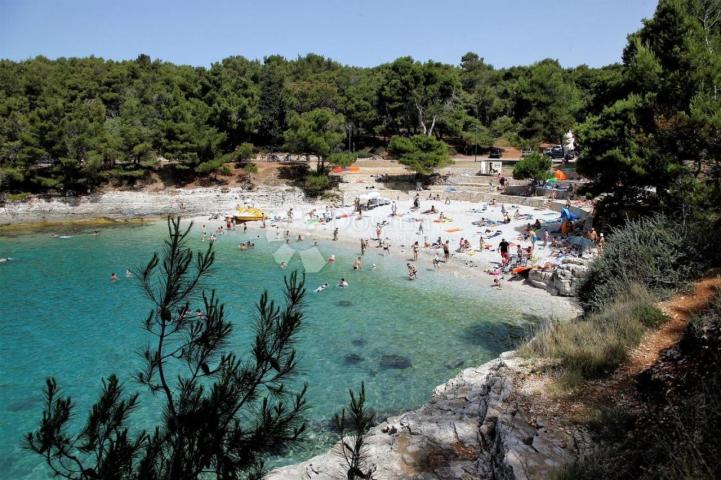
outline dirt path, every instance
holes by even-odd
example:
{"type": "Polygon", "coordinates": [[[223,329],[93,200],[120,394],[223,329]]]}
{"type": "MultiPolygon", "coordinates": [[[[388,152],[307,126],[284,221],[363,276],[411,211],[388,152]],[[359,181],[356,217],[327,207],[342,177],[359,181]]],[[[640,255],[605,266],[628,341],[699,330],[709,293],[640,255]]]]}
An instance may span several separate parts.
{"type": "Polygon", "coordinates": [[[637,347],[631,351],[627,360],[608,378],[587,382],[579,389],[558,399],[564,411],[571,417],[583,422],[594,409],[600,406],[612,405],[630,410],[643,409],[645,405],[639,398],[635,384],[635,380],[639,374],[651,367],[658,361],[662,352],[679,341],[690,320],[697,314],[707,308],[717,292],[721,289],[721,270],[710,271],[702,280],[695,283],[689,293],[679,294],[659,304],[659,308],[670,317],[661,328],[647,332],[637,347]]]}

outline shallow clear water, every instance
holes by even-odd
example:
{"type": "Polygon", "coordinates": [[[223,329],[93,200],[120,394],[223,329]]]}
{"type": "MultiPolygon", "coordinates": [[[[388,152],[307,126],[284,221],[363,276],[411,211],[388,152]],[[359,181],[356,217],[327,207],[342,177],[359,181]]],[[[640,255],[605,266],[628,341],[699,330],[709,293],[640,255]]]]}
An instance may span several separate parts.
{"type": "MultiPolygon", "coordinates": [[[[300,380],[308,382],[310,440],[273,463],[281,464],[304,459],[325,449],[333,440],[326,423],[347,401],[347,390],[365,381],[370,404],[382,414],[415,408],[427,400],[435,386],[454,376],[460,369],[485,362],[515,342],[524,317],[500,298],[484,297],[490,289],[421,267],[418,281],[408,282],[403,259],[379,256],[375,248],[366,254],[365,264],[377,263],[376,271],[352,272],[351,266],[355,251],[331,241],[318,246],[324,256],[334,253],[339,261],[307,276],[308,292],[305,324],[298,347],[301,371],[300,380]],[[380,358],[387,353],[408,357],[413,366],[405,370],[380,368],[380,358]],[[333,288],[341,276],[349,279],[349,289],[333,288]],[[310,290],[327,281],[332,287],[317,295],[310,290]],[[352,365],[345,361],[348,354],[357,354],[364,359],[352,365]]],[[[100,378],[116,372],[130,391],[145,391],[131,379],[141,364],[138,352],[150,339],[140,326],[150,307],[133,279],[124,278],[125,267],[136,267],[147,261],[166,235],[166,225],[161,224],[104,228],[97,237],[73,227],[55,231],[72,237],[53,239],[48,231],[0,238],[0,257],[11,257],[15,260],[0,264],[0,478],[45,478],[47,473],[39,458],[21,449],[22,435],[34,429],[41,415],[44,379],[52,375],[76,403],[76,422],[81,423],[99,390],[100,378]],[[116,283],[108,281],[113,270],[120,277],[116,283]]],[[[237,242],[257,235],[232,232],[216,241],[217,263],[211,283],[226,306],[226,312],[235,327],[231,348],[243,352],[251,335],[255,303],[265,287],[278,298],[284,272],[277,267],[272,254],[283,244],[258,238],[255,249],[240,253],[237,242]]],[[[158,404],[143,394],[142,405],[132,419],[145,428],[158,416],[158,404]]],[[[294,256],[289,269],[302,268],[298,254],[294,256]]],[[[291,243],[295,250],[309,249],[310,243],[291,243]]],[[[191,244],[204,248],[196,231],[191,244]]]]}

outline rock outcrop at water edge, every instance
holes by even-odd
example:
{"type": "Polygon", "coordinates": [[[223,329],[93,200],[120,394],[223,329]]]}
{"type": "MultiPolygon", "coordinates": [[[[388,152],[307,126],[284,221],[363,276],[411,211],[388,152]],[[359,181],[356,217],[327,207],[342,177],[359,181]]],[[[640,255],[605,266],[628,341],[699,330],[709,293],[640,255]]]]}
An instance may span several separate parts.
{"type": "MultiPolygon", "coordinates": [[[[376,466],[375,478],[379,480],[394,479],[544,479],[557,469],[576,458],[584,437],[583,432],[561,425],[527,396],[528,384],[532,383],[538,366],[507,351],[499,358],[476,368],[465,369],[450,381],[436,388],[430,401],[418,409],[390,418],[370,430],[367,441],[368,463],[376,466]]],[[[301,463],[276,469],[267,478],[271,480],[290,479],[331,480],[345,477],[336,447],[328,452],[301,463]]]]}

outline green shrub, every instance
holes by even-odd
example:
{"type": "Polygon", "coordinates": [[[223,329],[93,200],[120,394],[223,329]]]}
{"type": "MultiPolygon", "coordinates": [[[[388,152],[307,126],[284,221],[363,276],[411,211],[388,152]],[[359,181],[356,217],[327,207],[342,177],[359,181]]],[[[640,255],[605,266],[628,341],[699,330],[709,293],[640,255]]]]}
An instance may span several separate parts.
{"type": "Polygon", "coordinates": [[[322,194],[326,190],[330,187],[330,181],[327,175],[323,174],[311,174],[306,177],[304,184],[304,189],[306,193],[311,196],[317,196],[322,194]]]}
{"type": "Polygon", "coordinates": [[[428,175],[438,168],[443,167],[452,163],[450,156],[448,145],[444,142],[434,137],[425,135],[415,135],[411,137],[397,136],[392,137],[389,143],[388,148],[389,152],[394,156],[403,164],[417,172],[424,175],[428,175]]]}
{"type": "Polygon", "coordinates": [[[677,290],[688,281],[703,272],[703,262],[706,257],[702,252],[697,236],[692,228],[662,216],[630,221],[624,228],[614,229],[609,235],[602,255],[593,262],[586,277],[579,290],[579,299],[585,310],[598,311],[606,304],[628,289],[629,285],[636,283],[647,286],[651,291],[662,295],[677,290]]]}
{"type": "Polygon", "coordinates": [[[22,202],[27,200],[31,195],[31,193],[27,192],[21,192],[17,193],[10,193],[6,194],[6,200],[12,202],[22,202]]]}
{"type": "Polygon", "coordinates": [[[328,156],[328,162],[334,165],[342,167],[347,167],[354,163],[357,160],[358,156],[355,152],[337,152],[328,156]]]}
{"type": "Polygon", "coordinates": [[[531,179],[539,182],[548,179],[550,175],[550,171],[552,163],[550,159],[536,152],[533,152],[522,159],[514,165],[513,172],[513,179],[531,179]]]}
{"type": "Polygon", "coordinates": [[[252,163],[247,163],[243,165],[243,171],[247,174],[254,174],[258,172],[258,169],[256,164],[252,163]]]}

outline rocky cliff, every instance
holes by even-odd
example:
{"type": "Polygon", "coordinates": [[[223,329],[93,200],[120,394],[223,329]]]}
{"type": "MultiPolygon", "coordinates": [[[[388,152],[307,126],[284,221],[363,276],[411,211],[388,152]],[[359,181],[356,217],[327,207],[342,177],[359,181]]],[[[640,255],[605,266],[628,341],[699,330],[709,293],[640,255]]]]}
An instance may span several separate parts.
{"type": "MultiPolygon", "coordinates": [[[[416,410],[392,417],[371,429],[368,436],[367,462],[376,466],[375,479],[544,479],[561,466],[576,457],[585,434],[581,431],[561,424],[552,412],[538,407],[538,398],[533,399],[539,365],[519,357],[513,352],[506,352],[499,358],[478,367],[464,370],[451,380],[435,389],[429,402],[416,410]]],[[[290,479],[310,479],[323,480],[346,478],[336,448],[305,462],[273,470],[267,478],[271,480],[290,479]]]]}

